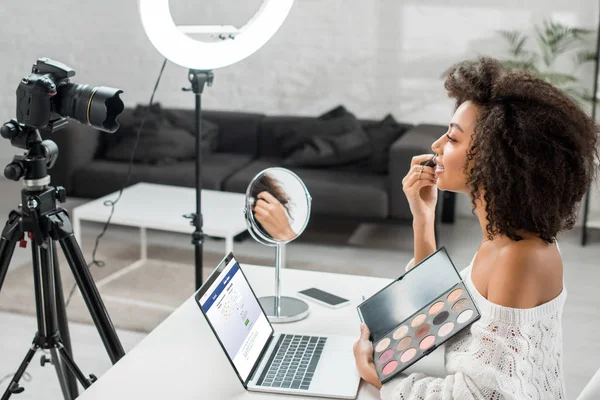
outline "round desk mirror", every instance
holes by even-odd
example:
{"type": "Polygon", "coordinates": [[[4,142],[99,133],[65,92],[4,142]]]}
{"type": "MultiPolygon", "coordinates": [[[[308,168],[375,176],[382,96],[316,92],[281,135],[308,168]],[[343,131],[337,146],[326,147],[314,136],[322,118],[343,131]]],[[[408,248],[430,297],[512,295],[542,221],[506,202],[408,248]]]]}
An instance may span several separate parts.
{"type": "Polygon", "coordinates": [[[275,295],[266,297],[260,298],[261,303],[270,320],[275,323],[296,321],[305,318],[308,314],[308,304],[299,299],[280,295],[280,271],[285,265],[285,245],[298,237],[304,230],[309,222],[312,199],[305,185],[297,175],[284,168],[275,167],[263,170],[252,179],[246,191],[246,204],[244,212],[249,232],[253,238],[264,245],[276,247],[275,286],[275,295]]]}

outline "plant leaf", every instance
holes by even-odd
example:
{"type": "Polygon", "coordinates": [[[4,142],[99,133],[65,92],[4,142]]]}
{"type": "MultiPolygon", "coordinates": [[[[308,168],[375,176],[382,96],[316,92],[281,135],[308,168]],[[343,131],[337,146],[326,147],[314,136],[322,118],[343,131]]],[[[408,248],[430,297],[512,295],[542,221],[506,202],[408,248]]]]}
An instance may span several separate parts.
{"type": "Polygon", "coordinates": [[[594,33],[594,31],[589,29],[581,28],[570,28],[572,32],[573,35],[579,39],[584,39],[584,36],[587,36],[593,33],[594,33]]]}
{"type": "Polygon", "coordinates": [[[523,54],[524,54],[524,46],[528,38],[526,37],[528,36],[522,36],[516,45],[514,49],[514,54],[517,56],[523,54]]]}
{"type": "Polygon", "coordinates": [[[537,74],[543,79],[544,79],[554,86],[561,86],[566,84],[571,83],[577,82],[577,78],[574,76],[569,74],[558,72],[544,72],[537,74]]]}
{"type": "Polygon", "coordinates": [[[544,20],[542,29],[535,26],[536,36],[542,52],[545,65],[549,67],[556,59],[560,55],[582,44],[587,34],[592,32],[587,29],[569,27],[560,23],[549,20],[544,20]]]}
{"type": "Polygon", "coordinates": [[[542,59],[545,65],[548,66],[550,65],[552,56],[551,51],[551,47],[548,40],[545,35],[538,26],[534,26],[535,35],[538,46],[542,54],[542,59]]]}
{"type": "Polygon", "coordinates": [[[509,44],[509,53],[516,58],[526,55],[525,46],[528,38],[527,35],[515,30],[510,31],[504,30],[500,30],[499,33],[509,44]]]}
{"type": "Polygon", "coordinates": [[[583,106],[591,106],[593,99],[592,95],[590,91],[586,89],[571,87],[561,89],[566,93],[570,95],[573,99],[583,106]]]}
{"type": "Polygon", "coordinates": [[[507,40],[508,43],[512,46],[514,46],[517,41],[520,34],[520,32],[515,30],[510,31],[508,30],[500,30],[498,31],[497,31],[503,38],[507,40]]]}
{"type": "Polygon", "coordinates": [[[503,60],[502,63],[504,68],[511,70],[515,69],[518,70],[522,70],[530,72],[539,73],[534,63],[530,61],[526,60],[503,60]]]}
{"type": "Polygon", "coordinates": [[[579,66],[588,62],[595,62],[596,60],[596,53],[588,50],[582,50],[578,52],[577,52],[573,59],[573,62],[578,66],[579,66]]]}

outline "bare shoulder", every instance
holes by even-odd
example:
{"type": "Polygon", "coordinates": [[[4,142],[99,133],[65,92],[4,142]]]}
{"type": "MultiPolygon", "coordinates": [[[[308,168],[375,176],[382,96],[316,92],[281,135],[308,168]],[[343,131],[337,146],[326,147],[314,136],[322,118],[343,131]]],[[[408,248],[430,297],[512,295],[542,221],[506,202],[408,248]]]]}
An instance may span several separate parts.
{"type": "Polygon", "coordinates": [[[495,260],[488,286],[488,300],[499,305],[515,308],[531,308],[546,303],[559,295],[562,290],[563,282],[562,260],[555,245],[534,244],[523,241],[514,243],[506,246],[500,251],[498,256],[495,260]]]}

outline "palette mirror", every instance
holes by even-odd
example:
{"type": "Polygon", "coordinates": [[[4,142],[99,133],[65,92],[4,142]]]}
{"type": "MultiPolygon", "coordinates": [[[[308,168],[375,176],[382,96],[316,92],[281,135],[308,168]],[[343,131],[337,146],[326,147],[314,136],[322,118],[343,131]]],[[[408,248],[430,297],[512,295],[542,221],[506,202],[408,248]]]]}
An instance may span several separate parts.
{"type": "Polygon", "coordinates": [[[244,213],[249,233],[256,241],[267,246],[276,247],[275,288],[275,295],[260,298],[261,303],[271,322],[291,322],[305,318],[308,314],[308,304],[302,300],[280,295],[280,271],[285,265],[285,245],[299,237],[305,229],[309,221],[312,199],[303,181],[293,172],[283,168],[274,167],[263,170],[252,179],[246,191],[246,202],[244,213]]]}

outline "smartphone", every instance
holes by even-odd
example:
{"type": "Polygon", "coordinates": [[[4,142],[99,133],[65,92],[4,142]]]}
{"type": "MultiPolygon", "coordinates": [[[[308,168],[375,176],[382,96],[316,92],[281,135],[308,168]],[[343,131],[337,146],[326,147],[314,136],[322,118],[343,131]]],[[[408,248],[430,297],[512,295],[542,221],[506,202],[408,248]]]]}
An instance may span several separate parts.
{"type": "Polygon", "coordinates": [[[299,296],[315,302],[319,304],[324,305],[331,308],[337,308],[341,307],[350,303],[349,300],[335,295],[316,288],[311,288],[297,292],[299,296]]]}

